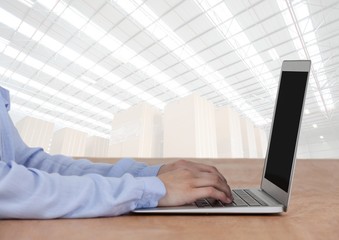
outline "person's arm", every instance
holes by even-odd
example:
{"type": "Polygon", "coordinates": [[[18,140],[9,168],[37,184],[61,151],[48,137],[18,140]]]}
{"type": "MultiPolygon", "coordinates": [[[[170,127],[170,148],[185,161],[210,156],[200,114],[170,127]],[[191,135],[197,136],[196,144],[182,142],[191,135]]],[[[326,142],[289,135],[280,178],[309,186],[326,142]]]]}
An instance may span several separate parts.
{"type": "Polygon", "coordinates": [[[26,146],[17,154],[16,153],[17,158],[16,162],[27,167],[40,169],[49,173],[58,173],[62,175],[77,175],[79,176],[93,173],[109,177],[119,177],[126,173],[128,173],[136,177],[156,176],[161,165],[149,166],[143,163],[138,162],[131,158],[123,158],[113,164],[103,163],[94,163],[87,159],[80,159],[76,160],[63,155],[49,155],[40,148],[30,148],[26,146]]]}
{"type": "Polygon", "coordinates": [[[154,207],[158,205],[158,201],[165,195],[166,191],[162,182],[156,177],[134,177],[129,174],[125,174],[119,178],[105,177],[95,174],[89,174],[82,176],[62,176],[56,173],[49,173],[35,169],[27,168],[12,161],[8,163],[0,160],[0,218],[39,219],[62,218],[84,218],[106,216],[114,216],[123,214],[137,208],[154,207]]]}

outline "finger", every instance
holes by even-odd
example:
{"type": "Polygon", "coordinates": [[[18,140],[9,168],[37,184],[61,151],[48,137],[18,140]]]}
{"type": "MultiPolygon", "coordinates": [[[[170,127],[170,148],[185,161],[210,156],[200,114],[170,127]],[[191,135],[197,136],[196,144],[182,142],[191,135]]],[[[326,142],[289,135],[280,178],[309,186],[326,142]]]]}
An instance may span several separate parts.
{"type": "Polygon", "coordinates": [[[220,177],[221,181],[223,181],[227,187],[227,191],[226,192],[227,196],[231,199],[233,199],[232,193],[230,188],[225,177],[213,166],[207,165],[202,163],[198,163],[182,159],[178,161],[181,166],[185,168],[184,169],[190,170],[194,172],[203,172],[216,174],[220,177]]]}
{"type": "Polygon", "coordinates": [[[192,163],[192,167],[197,170],[202,172],[206,172],[218,174],[223,181],[227,183],[227,181],[225,177],[220,173],[216,167],[200,163],[190,162],[192,163]]]}
{"type": "Polygon", "coordinates": [[[218,171],[216,167],[201,163],[199,163],[182,159],[181,159],[177,161],[178,165],[182,166],[181,167],[193,170],[197,170],[203,172],[205,172],[216,173],[220,175],[222,179],[226,180],[222,174],[218,171]]]}
{"type": "Polygon", "coordinates": [[[206,164],[193,162],[190,162],[192,166],[193,167],[197,170],[205,172],[215,173],[219,173],[217,169],[214,167],[206,164]]]}
{"type": "Polygon", "coordinates": [[[203,164],[197,164],[196,167],[199,171],[211,173],[216,174],[219,176],[220,180],[224,182],[228,187],[229,191],[228,190],[228,195],[229,193],[231,198],[232,196],[230,195],[232,195],[226,179],[215,167],[203,164]]]}
{"type": "Polygon", "coordinates": [[[206,187],[202,188],[198,188],[194,189],[194,191],[195,201],[199,199],[206,198],[212,198],[217,199],[225,203],[230,203],[231,201],[232,200],[228,199],[224,192],[220,191],[215,188],[211,187],[206,187]]]}
{"type": "Polygon", "coordinates": [[[214,168],[208,165],[191,161],[182,159],[179,159],[175,164],[180,168],[187,168],[189,169],[202,171],[207,172],[215,172],[215,169],[212,169],[214,168]]]}
{"type": "Polygon", "coordinates": [[[198,173],[200,174],[195,174],[195,178],[192,183],[194,187],[200,188],[203,187],[209,187],[211,186],[219,190],[220,191],[224,192],[229,199],[233,199],[232,198],[231,190],[228,184],[221,180],[219,176],[217,174],[205,173],[198,173]]]}

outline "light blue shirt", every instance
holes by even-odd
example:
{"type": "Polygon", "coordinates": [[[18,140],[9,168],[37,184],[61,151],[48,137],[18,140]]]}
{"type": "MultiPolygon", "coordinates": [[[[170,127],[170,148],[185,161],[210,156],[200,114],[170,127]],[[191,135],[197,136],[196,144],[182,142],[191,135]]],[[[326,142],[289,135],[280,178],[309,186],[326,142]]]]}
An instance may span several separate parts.
{"type": "Polygon", "coordinates": [[[155,207],[166,192],[165,186],[157,176],[160,166],[148,166],[130,159],[123,159],[114,164],[95,164],[87,160],[76,160],[60,155],[49,155],[40,148],[29,148],[20,137],[8,114],[10,107],[9,92],[5,89],[0,87],[0,218],[28,218],[32,219],[65,218],[83,218],[103,216],[114,216],[123,214],[137,208],[155,207]]]}

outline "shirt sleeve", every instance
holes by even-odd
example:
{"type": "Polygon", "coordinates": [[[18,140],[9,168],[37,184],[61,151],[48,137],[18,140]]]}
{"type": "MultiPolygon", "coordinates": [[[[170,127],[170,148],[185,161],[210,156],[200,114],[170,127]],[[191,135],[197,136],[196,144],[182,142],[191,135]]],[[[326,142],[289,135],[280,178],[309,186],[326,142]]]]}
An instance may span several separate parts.
{"type": "Polygon", "coordinates": [[[164,184],[156,176],[160,166],[149,167],[132,159],[124,159],[115,164],[94,164],[87,160],[75,160],[61,155],[51,156],[39,148],[30,148],[24,143],[9,117],[7,111],[9,107],[9,102],[0,91],[0,138],[0,218],[23,218],[38,219],[61,218],[82,218],[120,215],[137,208],[155,207],[166,192],[164,184]]]}
{"type": "Polygon", "coordinates": [[[32,148],[26,147],[21,153],[16,155],[18,157],[16,162],[30,168],[35,168],[51,173],[58,173],[65,176],[72,175],[76,175],[80,176],[93,173],[109,177],[121,177],[123,174],[128,173],[136,177],[156,176],[161,166],[161,165],[148,166],[144,163],[135,161],[134,159],[128,158],[124,158],[113,164],[101,163],[94,163],[86,159],[81,159],[75,160],[69,157],[62,155],[49,155],[40,148],[32,148]]]}
{"type": "Polygon", "coordinates": [[[57,173],[49,173],[35,169],[25,167],[14,162],[7,163],[0,160],[0,218],[48,219],[53,218],[84,218],[106,216],[114,216],[123,214],[137,208],[155,207],[158,203],[158,200],[165,195],[166,190],[162,182],[156,177],[133,177],[131,174],[127,173],[118,178],[110,177],[106,177],[96,174],[88,174],[81,176],[63,176],[57,173]]]}

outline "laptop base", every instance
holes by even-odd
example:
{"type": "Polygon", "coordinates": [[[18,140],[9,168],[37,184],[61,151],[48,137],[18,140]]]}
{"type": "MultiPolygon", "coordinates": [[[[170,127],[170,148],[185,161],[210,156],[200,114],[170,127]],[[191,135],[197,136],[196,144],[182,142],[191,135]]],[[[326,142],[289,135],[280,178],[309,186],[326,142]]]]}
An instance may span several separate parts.
{"type": "Polygon", "coordinates": [[[266,203],[266,206],[236,206],[228,205],[221,207],[197,207],[195,203],[187,205],[172,207],[159,207],[153,208],[139,209],[132,211],[135,213],[163,214],[173,213],[174,214],[273,214],[280,213],[284,212],[284,206],[271,197],[260,189],[235,189],[232,191],[243,190],[248,190],[255,195],[261,199],[266,203]]]}

